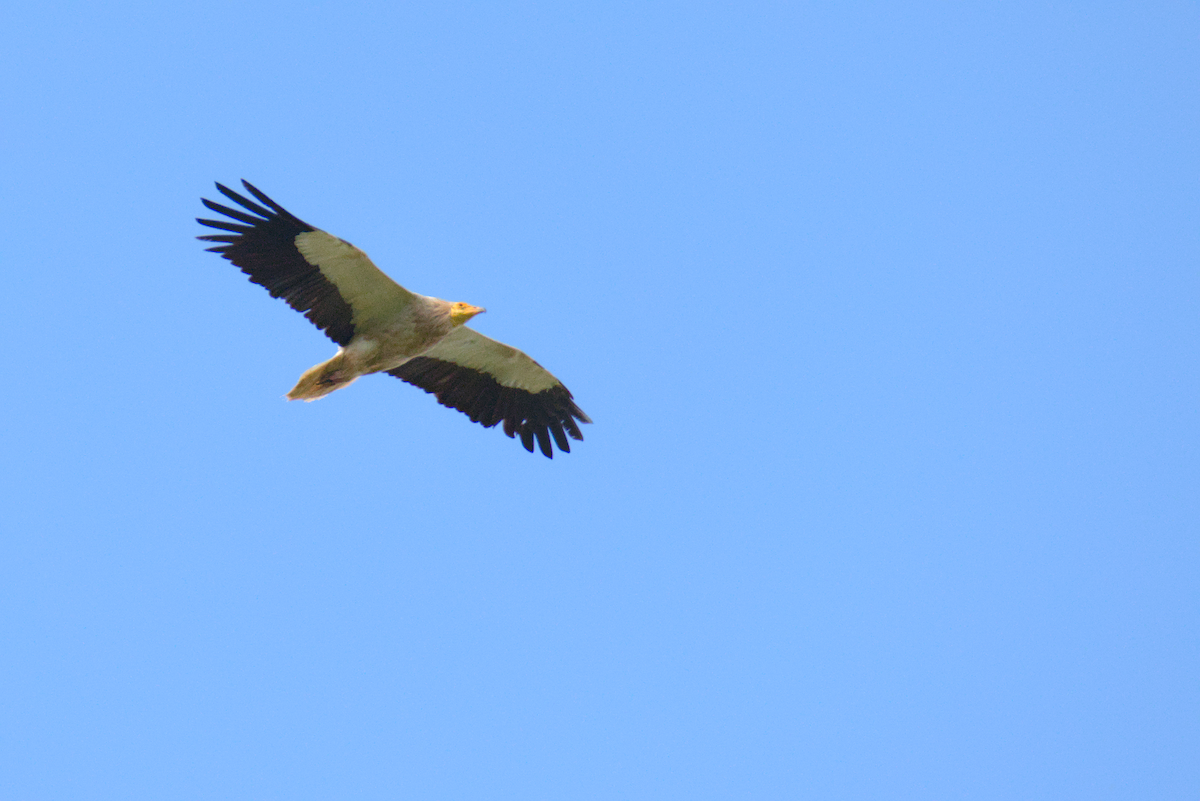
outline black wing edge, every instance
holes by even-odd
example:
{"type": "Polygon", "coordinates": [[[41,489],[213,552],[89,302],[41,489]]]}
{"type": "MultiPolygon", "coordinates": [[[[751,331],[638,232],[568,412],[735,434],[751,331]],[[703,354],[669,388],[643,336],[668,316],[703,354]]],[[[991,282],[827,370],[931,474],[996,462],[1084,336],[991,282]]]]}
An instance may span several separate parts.
{"type": "Polygon", "coordinates": [[[436,396],[438,403],[465,413],[472,421],[489,428],[503,422],[503,431],[510,438],[517,436],[527,451],[533,452],[535,439],[542,455],[553,459],[552,439],[561,452],[570,453],[568,437],[582,442],[583,436],[576,422],[591,423],[591,419],[574,403],[572,394],[561,383],[537,393],[503,386],[487,373],[431,357],[415,357],[404,364],[386,372],[436,396]]]}
{"type": "Polygon", "coordinates": [[[328,281],[318,268],[306,261],[295,245],[295,238],[301,233],[318,230],[289,212],[247,181],[241,183],[259,204],[219,183],[215,185],[219,192],[242,207],[245,211],[225,206],[203,198],[202,203],[209,209],[225,216],[231,220],[197,219],[198,223],[227,233],[197,236],[202,241],[218,243],[206,250],[218,253],[241,269],[251,281],[266,288],[273,297],[282,298],[294,309],[300,312],[337,344],[345,346],[354,335],[351,308],[332,282],[328,281]]]}

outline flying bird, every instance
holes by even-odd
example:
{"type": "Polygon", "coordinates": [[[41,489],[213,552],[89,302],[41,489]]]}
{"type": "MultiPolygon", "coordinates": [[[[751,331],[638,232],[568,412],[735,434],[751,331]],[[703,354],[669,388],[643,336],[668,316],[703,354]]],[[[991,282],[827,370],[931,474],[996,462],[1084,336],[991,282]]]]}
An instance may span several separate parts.
{"type": "Polygon", "coordinates": [[[533,453],[535,439],[543,455],[553,459],[552,439],[562,452],[570,452],[568,439],[583,440],[578,424],[592,422],[574,401],[571,392],[554,376],[521,351],[484,336],[464,324],[485,309],[462,302],[451,302],[410,292],[389,278],[358,247],[298,219],[245,180],[243,185],[259,204],[217,182],[216,189],[246,211],[228,207],[202,198],[203,205],[231,220],[196,219],[200,223],[227,233],[198,236],[200,240],[219,243],[207,250],[221,254],[255,282],[300,312],[340,347],[332,358],[307,370],[286,397],[290,400],[317,400],[367,374],[385,372],[433,394],[440,404],[458,410],[487,428],[501,423],[508,438],[518,436],[525,449],[533,453]]]}

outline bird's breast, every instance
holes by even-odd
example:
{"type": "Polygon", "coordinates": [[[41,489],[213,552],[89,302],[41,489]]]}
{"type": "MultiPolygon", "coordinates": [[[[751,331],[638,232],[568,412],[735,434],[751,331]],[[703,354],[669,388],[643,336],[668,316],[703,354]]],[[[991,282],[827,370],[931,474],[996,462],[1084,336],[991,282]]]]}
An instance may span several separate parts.
{"type": "Polygon", "coordinates": [[[417,309],[372,330],[359,332],[345,348],[365,372],[377,372],[394,368],[408,360],[425,352],[449,334],[452,328],[448,315],[423,313],[417,309]]]}

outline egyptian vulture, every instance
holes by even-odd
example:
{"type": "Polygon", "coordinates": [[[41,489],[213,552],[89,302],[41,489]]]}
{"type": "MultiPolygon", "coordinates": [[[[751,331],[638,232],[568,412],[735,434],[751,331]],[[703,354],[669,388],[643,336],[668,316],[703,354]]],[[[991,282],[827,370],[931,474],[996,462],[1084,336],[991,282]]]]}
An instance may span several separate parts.
{"type": "Polygon", "coordinates": [[[242,185],[262,206],[217,182],[217,190],[247,211],[230,208],[202,198],[204,206],[232,220],[197,219],[198,223],[226,232],[197,238],[219,244],[207,250],[221,254],[250,278],[306,317],[340,347],[334,357],[307,370],[286,397],[312,402],[370,373],[385,372],[435,395],[441,404],[465,413],[472,421],[491,428],[503,421],[503,430],[510,439],[518,435],[525,449],[533,453],[535,439],[544,456],[553,458],[552,438],[562,452],[570,452],[568,438],[583,440],[577,421],[591,423],[562,383],[524,353],[468,328],[465,323],[485,309],[462,302],[453,303],[409,292],[380,271],[363,252],[351,244],[299,220],[245,180],[242,185]]]}

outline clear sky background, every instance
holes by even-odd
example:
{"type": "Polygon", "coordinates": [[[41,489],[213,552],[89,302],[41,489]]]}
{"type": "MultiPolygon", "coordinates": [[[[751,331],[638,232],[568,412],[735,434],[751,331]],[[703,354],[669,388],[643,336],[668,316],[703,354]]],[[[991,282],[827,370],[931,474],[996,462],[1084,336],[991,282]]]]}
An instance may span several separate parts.
{"type": "Polygon", "coordinates": [[[1200,798],[1200,13],[1193,2],[741,2],[22,3],[7,7],[0,61],[0,218],[8,359],[0,453],[0,799],[1185,799],[1200,798]],[[533,355],[563,380],[595,421],[573,452],[548,461],[393,378],[374,375],[316,404],[285,403],[284,392],[335,347],[306,321],[196,242],[201,196],[246,177],[303,219],[356,243],[409,289],[489,307],[474,326],[533,355]]]}

